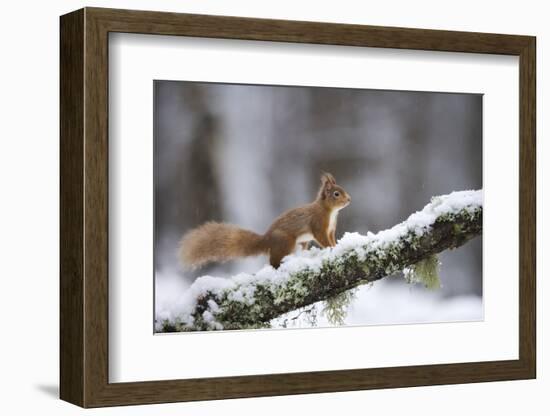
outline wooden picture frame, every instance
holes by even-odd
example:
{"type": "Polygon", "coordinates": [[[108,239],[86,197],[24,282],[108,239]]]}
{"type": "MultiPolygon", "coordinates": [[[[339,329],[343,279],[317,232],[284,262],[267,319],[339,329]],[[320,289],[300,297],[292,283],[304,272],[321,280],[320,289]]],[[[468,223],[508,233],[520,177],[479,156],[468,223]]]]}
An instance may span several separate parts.
{"type": "Polygon", "coordinates": [[[92,407],[326,392],[536,378],[536,297],[535,254],[536,250],[535,105],[535,37],[525,36],[459,32],[245,18],[92,8],[86,8],[61,16],[60,59],[61,72],[60,111],[61,158],[60,327],[60,395],[62,399],[83,407],[92,407]],[[109,383],[108,374],[108,93],[108,36],[110,32],[287,42],[511,55],[519,56],[520,137],[519,294],[519,360],[514,360],[297,373],[122,383],[109,383]]]}

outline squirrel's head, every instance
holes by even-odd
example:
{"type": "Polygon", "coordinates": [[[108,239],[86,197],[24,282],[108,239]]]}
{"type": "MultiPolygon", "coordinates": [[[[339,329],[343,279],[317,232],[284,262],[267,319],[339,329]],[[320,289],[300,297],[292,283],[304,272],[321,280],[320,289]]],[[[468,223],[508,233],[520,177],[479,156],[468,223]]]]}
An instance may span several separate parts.
{"type": "Polygon", "coordinates": [[[329,173],[323,173],[321,177],[321,186],[317,197],[320,202],[328,206],[332,209],[341,209],[345,207],[350,204],[351,200],[350,196],[341,186],[337,185],[333,175],[329,173]]]}

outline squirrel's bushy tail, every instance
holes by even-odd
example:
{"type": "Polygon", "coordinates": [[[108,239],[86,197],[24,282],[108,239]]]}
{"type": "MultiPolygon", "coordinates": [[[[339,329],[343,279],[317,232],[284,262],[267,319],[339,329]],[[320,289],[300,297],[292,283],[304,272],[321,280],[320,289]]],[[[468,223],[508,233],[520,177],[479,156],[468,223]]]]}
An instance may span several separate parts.
{"type": "Polygon", "coordinates": [[[229,224],[213,222],[208,222],[185,234],[180,242],[179,251],[179,257],[184,266],[190,268],[195,268],[211,262],[223,262],[231,259],[261,254],[266,251],[263,244],[263,236],[247,230],[242,229],[233,225],[229,224]]]}

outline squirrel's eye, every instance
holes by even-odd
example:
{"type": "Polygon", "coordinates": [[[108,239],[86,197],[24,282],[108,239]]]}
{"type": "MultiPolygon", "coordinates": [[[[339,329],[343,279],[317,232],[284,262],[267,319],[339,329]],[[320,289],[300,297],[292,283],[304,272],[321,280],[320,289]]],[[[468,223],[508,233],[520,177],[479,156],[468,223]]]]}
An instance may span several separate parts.
{"type": "Polygon", "coordinates": [[[341,194],[337,191],[336,191],[333,193],[334,197],[339,197],[340,195],[341,194]]]}

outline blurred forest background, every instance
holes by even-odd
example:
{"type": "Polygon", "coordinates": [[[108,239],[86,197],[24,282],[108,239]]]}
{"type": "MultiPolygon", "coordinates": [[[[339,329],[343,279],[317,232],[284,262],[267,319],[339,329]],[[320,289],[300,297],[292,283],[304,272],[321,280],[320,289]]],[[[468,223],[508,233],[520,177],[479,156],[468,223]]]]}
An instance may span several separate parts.
{"type": "MultiPolygon", "coordinates": [[[[339,213],[337,239],[345,232],[374,232],[394,226],[425,205],[434,196],[458,190],[482,189],[482,95],[468,94],[303,87],[242,85],[172,81],[154,81],[155,107],[154,155],[155,175],[155,315],[168,316],[176,307],[180,293],[200,275],[228,276],[259,270],[267,261],[266,256],[206,267],[192,272],[182,270],[176,255],[179,240],[186,231],[208,220],[229,222],[260,233],[265,232],[274,218],[284,211],[314,200],[322,171],[331,172],[352,197],[352,204],[339,213]]],[[[386,279],[376,291],[362,291],[355,302],[369,302],[373,306],[387,298],[382,314],[360,305],[350,312],[350,322],[380,323],[421,322],[436,320],[482,319],[482,241],[479,237],[459,249],[440,254],[442,289],[432,293],[408,287],[402,279],[386,279]],[[422,309],[412,306],[422,301],[422,309]],[[388,307],[395,297],[395,306],[388,307]]]]}

